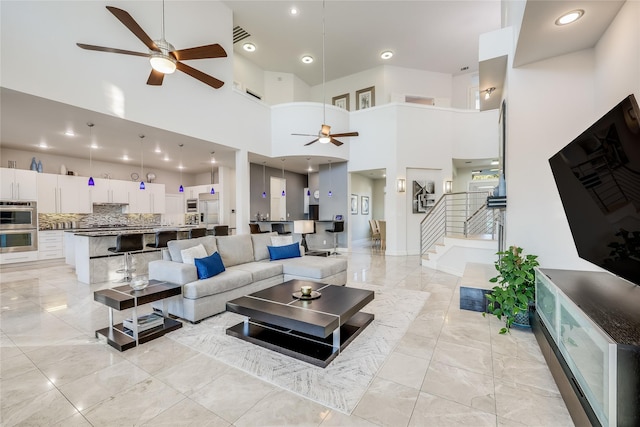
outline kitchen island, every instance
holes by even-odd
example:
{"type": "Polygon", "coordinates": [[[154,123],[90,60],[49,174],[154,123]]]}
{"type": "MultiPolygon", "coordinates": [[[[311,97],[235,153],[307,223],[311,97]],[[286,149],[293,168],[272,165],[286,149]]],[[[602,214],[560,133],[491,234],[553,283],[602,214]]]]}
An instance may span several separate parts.
{"type": "Polygon", "coordinates": [[[118,270],[123,268],[123,254],[108,252],[108,247],[115,247],[117,236],[121,234],[132,234],[143,233],[144,248],[140,251],[132,252],[132,265],[136,269],[134,276],[144,275],[148,274],[148,263],[153,260],[161,259],[162,254],[160,249],[146,247],[147,244],[154,243],[156,231],[177,231],[178,239],[188,238],[189,230],[195,226],[170,226],[166,227],[155,226],[151,227],[131,227],[103,228],[80,230],[66,230],[65,241],[69,243],[67,247],[66,262],[75,267],[78,281],[89,284],[116,281],[122,278],[122,273],[117,273],[118,270]]]}

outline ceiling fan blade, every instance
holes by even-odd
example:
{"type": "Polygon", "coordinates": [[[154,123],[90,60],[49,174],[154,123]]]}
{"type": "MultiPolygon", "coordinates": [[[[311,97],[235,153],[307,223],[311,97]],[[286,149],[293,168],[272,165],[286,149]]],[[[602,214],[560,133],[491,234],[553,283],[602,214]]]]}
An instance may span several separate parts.
{"type": "Polygon", "coordinates": [[[344,144],[340,141],[332,137],[331,138],[331,143],[332,143],[337,146],[340,146],[344,144]]]}
{"type": "Polygon", "coordinates": [[[187,74],[208,85],[216,89],[221,88],[224,84],[224,82],[193,68],[181,62],[177,62],[176,65],[177,69],[187,74]]]}
{"type": "Polygon", "coordinates": [[[165,74],[152,69],[148,79],[147,82],[148,85],[153,85],[158,86],[162,85],[165,74]]]}
{"type": "Polygon", "coordinates": [[[349,133],[345,133],[331,134],[332,137],[352,137],[359,136],[359,133],[357,132],[347,132],[349,133]]]}
{"type": "Polygon", "coordinates": [[[318,141],[318,138],[315,139],[308,143],[303,146],[306,146],[310,145],[318,141]]]}
{"type": "Polygon", "coordinates": [[[120,49],[104,47],[79,43],[76,43],[78,47],[88,50],[90,50],[106,52],[122,54],[138,56],[149,57],[149,54],[120,49]]]}
{"type": "Polygon", "coordinates": [[[213,58],[226,57],[227,53],[221,45],[217,44],[208,45],[190,48],[186,49],[176,50],[172,52],[176,58],[176,59],[180,61],[184,60],[201,59],[213,58]]]}
{"type": "Polygon", "coordinates": [[[137,37],[151,50],[160,51],[156,45],[150,37],[146,33],[137,23],[129,13],[121,9],[111,6],[106,6],[107,9],[119,20],[137,37]]]}
{"type": "Polygon", "coordinates": [[[312,134],[303,134],[297,133],[293,133],[290,135],[299,136],[314,136],[314,137],[318,135],[312,134]]]}

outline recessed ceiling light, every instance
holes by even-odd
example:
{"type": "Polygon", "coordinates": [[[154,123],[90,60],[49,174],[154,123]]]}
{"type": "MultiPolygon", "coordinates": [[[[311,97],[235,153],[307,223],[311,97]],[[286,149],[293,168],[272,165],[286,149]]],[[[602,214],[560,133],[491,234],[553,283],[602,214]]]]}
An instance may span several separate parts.
{"type": "Polygon", "coordinates": [[[92,143],[90,147],[93,149],[97,149],[98,147],[99,146],[95,143],[92,143]]]}
{"type": "Polygon", "coordinates": [[[581,18],[584,14],[584,10],[580,9],[575,9],[577,10],[574,10],[564,14],[555,21],[555,24],[560,26],[565,25],[572,23],[581,18]]]}
{"type": "Polygon", "coordinates": [[[40,142],[38,146],[39,148],[43,148],[44,149],[48,148],[48,146],[46,142],[40,142]]]}
{"type": "Polygon", "coordinates": [[[299,12],[297,8],[293,7],[291,7],[289,12],[290,12],[291,15],[294,16],[298,15],[299,12]]]}
{"type": "Polygon", "coordinates": [[[314,61],[313,57],[309,55],[306,55],[302,57],[301,60],[303,63],[308,64],[312,63],[314,61]]]}
{"type": "Polygon", "coordinates": [[[491,165],[498,165],[499,163],[499,161],[497,160],[493,160],[491,163],[491,165]]]}
{"type": "Polygon", "coordinates": [[[383,51],[380,56],[382,60],[391,59],[389,58],[393,57],[393,52],[391,51],[383,51]]]}
{"type": "Polygon", "coordinates": [[[166,154],[163,160],[166,162],[170,161],[170,159],[166,154]]]}
{"type": "Polygon", "coordinates": [[[243,49],[248,52],[253,52],[256,50],[256,46],[252,43],[244,43],[243,45],[243,49]]]}
{"type": "Polygon", "coordinates": [[[63,133],[67,136],[75,136],[75,134],[72,130],[68,130],[63,133]]]}
{"type": "Polygon", "coordinates": [[[123,155],[122,160],[126,161],[130,160],[128,156],[129,155],[124,154],[126,155],[123,155]]]}
{"type": "Polygon", "coordinates": [[[154,151],[156,153],[161,153],[161,151],[160,147],[156,147],[154,151]]]}

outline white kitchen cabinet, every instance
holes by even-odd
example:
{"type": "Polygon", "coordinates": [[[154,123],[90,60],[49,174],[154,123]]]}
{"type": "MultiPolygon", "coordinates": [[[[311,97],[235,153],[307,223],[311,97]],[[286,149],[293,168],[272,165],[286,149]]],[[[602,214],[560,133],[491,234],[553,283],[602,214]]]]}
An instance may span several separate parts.
{"type": "Polygon", "coordinates": [[[185,199],[197,199],[199,194],[204,193],[209,193],[210,189],[211,189],[211,185],[200,185],[196,186],[192,186],[186,187],[184,189],[185,199]]]}
{"type": "Polygon", "coordinates": [[[10,168],[0,168],[0,199],[19,200],[37,200],[38,196],[37,185],[37,172],[29,170],[16,169],[10,168]]]}
{"type": "Polygon", "coordinates": [[[21,262],[38,261],[38,250],[34,251],[19,252],[5,253],[0,253],[0,264],[8,264],[21,262]]]}
{"type": "Polygon", "coordinates": [[[92,203],[114,203],[131,204],[131,194],[134,189],[134,185],[137,189],[137,183],[130,181],[115,180],[109,179],[94,178],[94,182],[95,184],[91,190],[91,199],[92,203]]]}
{"type": "Polygon", "coordinates": [[[129,213],[145,213],[158,214],[165,213],[165,184],[145,183],[145,190],[139,190],[139,183],[135,183],[135,188],[132,192],[129,207],[129,213]]]}
{"type": "Polygon", "coordinates": [[[38,231],[38,260],[49,259],[55,259],[64,258],[63,230],[47,230],[47,231],[38,231]]]}
{"type": "Polygon", "coordinates": [[[37,174],[38,202],[38,213],[91,213],[91,207],[90,188],[87,184],[87,178],[82,177],[52,174],[46,174],[37,174]]]}

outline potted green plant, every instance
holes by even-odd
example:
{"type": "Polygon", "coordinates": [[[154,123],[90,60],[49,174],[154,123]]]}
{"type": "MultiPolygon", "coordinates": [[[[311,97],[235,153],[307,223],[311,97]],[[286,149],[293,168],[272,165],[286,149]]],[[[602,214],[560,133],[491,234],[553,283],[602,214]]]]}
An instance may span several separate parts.
{"type": "Polygon", "coordinates": [[[528,314],[529,306],[535,299],[535,280],[534,267],[538,266],[537,255],[522,255],[523,248],[511,245],[507,250],[498,252],[499,257],[495,264],[498,275],[490,279],[490,283],[498,283],[486,296],[488,301],[487,312],[494,315],[499,319],[504,319],[505,327],[501,328],[500,333],[505,335],[514,323],[523,326],[529,326],[528,314]]]}

